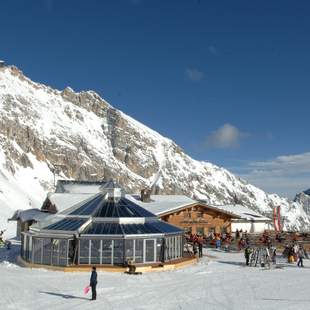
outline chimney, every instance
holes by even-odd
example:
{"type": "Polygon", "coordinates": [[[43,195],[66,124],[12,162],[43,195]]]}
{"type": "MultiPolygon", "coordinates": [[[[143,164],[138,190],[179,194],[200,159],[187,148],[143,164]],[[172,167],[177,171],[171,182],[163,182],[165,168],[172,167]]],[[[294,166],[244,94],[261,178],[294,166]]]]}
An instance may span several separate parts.
{"type": "Polygon", "coordinates": [[[147,188],[143,189],[141,191],[141,201],[144,202],[150,202],[151,200],[150,195],[151,197],[151,190],[147,188]]]}

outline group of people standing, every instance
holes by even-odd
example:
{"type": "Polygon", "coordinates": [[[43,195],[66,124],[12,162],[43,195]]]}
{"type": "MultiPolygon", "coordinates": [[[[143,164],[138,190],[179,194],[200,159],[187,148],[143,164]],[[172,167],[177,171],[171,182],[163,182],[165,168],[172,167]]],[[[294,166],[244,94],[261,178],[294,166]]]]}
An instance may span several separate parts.
{"type": "Polygon", "coordinates": [[[283,256],[287,257],[287,259],[288,263],[292,263],[297,262],[297,266],[300,267],[304,267],[303,261],[305,258],[309,258],[308,254],[302,244],[295,243],[294,244],[288,245],[287,244],[283,252],[283,256]]]}
{"type": "MultiPolygon", "coordinates": [[[[190,234],[187,239],[187,242],[191,244],[192,244],[192,254],[195,256],[196,256],[198,252],[198,255],[200,259],[203,255],[203,247],[204,239],[202,236],[195,234],[190,234]]],[[[191,252],[189,249],[188,248],[188,252],[191,252]]]]}

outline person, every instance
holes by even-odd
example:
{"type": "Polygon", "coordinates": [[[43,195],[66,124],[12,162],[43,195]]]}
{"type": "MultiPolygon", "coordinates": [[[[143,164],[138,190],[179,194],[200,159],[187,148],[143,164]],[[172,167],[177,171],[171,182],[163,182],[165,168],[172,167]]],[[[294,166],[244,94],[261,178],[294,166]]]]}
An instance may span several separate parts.
{"type": "Polygon", "coordinates": [[[221,240],[219,236],[217,235],[215,240],[217,241],[215,241],[216,249],[222,248],[221,247],[221,240]]]}
{"type": "Polygon", "coordinates": [[[294,251],[293,246],[289,246],[288,249],[288,263],[293,263],[294,261],[294,251]]]}
{"type": "Polygon", "coordinates": [[[97,296],[96,291],[97,279],[97,275],[96,268],[95,266],[92,267],[92,271],[90,279],[90,284],[92,291],[92,296],[91,300],[96,300],[96,294],[97,296]]]}
{"type": "Polygon", "coordinates": [[[200,259],[203,255],[203,245],[201,240],[200,242],[198,242],[199,256],[200,259]]]}
{"type": "Polygon", "coordinates": [[[236,239],[239,239],[240,235],[239,231],[237,228],[236,231],[235,235],[236,239]]]}
{"type": "Polygon", "coordinates": [[[4,234],[5,230],[1,230],[0,233],[0,243],[3,244],[4,244],[4,234]]]}
{"type": "Polygon", "coordinates": [[[298,257],[297,266],[300,267],[304,267],[303,262],[304,256],[305,258],[305,253],[302,245],[300,245],[297,253],[298,257]]]}
{"type": "Polygon", "coordinates": [[[294,261],[297,262],[298,258],[299,246],[296,242],[293,247],[293,253],[294,261]]]}
{"type": "Polygon", "coordinates": [[[9,250],[11,249],[11,243],[12,245],[11,241],[7,240],[5,243],[6,245],[6,249],[9,250]]]}
{"type": "Polygon", "coordinates": [[[277,255],[276,250],[277,250],[275,246],[273,249],[272,247],[272,263],[275,264],[276,264],[276,257],[277,255]]]}
{"type": "Polygon", "coordinates": [[[249,266],[250,255],[252,251],[250,247],[248,245],[245,249],[245,252],[244,253],[246,261],[246,265],[249,266]]]}
{"type": "Polygon", "coordinates": [[[244,248],[246,244],[244,239],[242,238],[241,238],[238,243],[238,250],[240,251],[244,248]]]}

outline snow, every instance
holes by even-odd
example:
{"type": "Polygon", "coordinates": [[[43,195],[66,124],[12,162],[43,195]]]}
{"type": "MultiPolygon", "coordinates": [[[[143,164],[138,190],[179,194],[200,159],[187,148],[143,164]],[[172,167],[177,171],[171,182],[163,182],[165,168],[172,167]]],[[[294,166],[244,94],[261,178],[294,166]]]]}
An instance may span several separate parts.
{"type": "MultiPolygon", "coordinates": [[[[207,250],[209,257],[205,256],[198,264],[174,271],[147,273],[138,276],[134,276],[118,273],[98,272],[97,301],[89,301],[90,295],[83,295],[83,288],[88,285],[90,274],[78,272],[70,273],[40,269],[28,269],[17,266],[9,260],[6,260],[7,250],[0,249],[0,270],[1,276],[0,289],[1,293],[0,310],[30,310],[53,309],[57,310],[78,309],[103,309],[124,310],[128,309],[163,310],[185,309],[206,310],[259,310],[264,309],[273,310],[284,309],[297,310],[310,308],[309,290],[310,262],[306,260],[304,269],[281,262],[281,268],[268,270],[258,267],[245,267],[243,253],[226,253],[214,250],[207,250]]],[[[18,251],[13,247],[12,251],[18,251]]]]}
{"type": "Polygon", "coordinates": [[[258,213],[241,205],[235,204],[237,205],[228,205],[214,206],[214,207],[228,212],[234,214],[243,219],[252,220],[270,220],[270,219],[265,217],[258,213]]]}
{"type": "Polygon", "coordinates": [[[151,212],[157,215],[173,210],[196,203],[197,201],[194,200],[186,196],[182,195],[151,195],[151,201],[149,202],[143,202],[140,200],[135,199],[134,196],[130,195],[126,195],[126,199],[127,198],[132,201],[151,212]]]}
{"type": "Polygon", "coordinates": [[[84,194],[58,193],[49,193],[48,197],[50,198],[51,203],[55,205],[58,212],[61,212],[75,205],[92,197],[95,195],[94,193],[90,194],[84,194]]]}

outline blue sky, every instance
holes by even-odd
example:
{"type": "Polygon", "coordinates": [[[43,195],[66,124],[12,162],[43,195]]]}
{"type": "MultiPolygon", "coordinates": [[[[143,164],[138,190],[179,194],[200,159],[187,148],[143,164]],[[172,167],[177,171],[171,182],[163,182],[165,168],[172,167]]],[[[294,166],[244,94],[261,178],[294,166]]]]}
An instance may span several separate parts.
{"type": "Polygon", "coordinates": [[[32,79],[62,89],[69,85],[76,90],[94,89],[114,106],[175,141],[194,158],[211,162],[227,168],[266,190],[293,197],[296,192],[310,187],[309,119],[310,111],[310,1],[267,0],[263,1],[153,0],[107,0],[103,1],[53,0],[2,0],[0,14],[0,58],[18,66],[32,79]]]}

